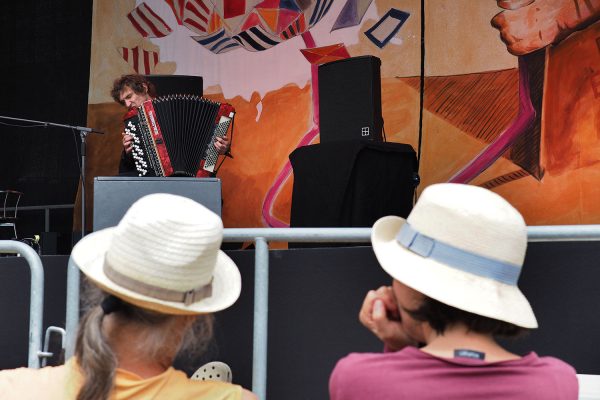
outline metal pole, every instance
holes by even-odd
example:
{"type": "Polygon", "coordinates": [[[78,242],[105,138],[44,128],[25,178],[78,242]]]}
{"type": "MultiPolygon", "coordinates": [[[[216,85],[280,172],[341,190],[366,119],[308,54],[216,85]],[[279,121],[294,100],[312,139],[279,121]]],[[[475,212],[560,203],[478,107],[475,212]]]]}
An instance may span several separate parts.
{"type": "Polygon", "coordinates": [[[80,131],[81,143],[81,189],[81,230],[81,239],[85,236],[86,223],[85,218],[86,205],[85,203],[86,199],[85,186],[85,171],[86,167],[85,163],[86,157],[86,138],[87,132],[80,131]]]}
{"type": "Polygon", "coordinates": [[[77,328],[78,330],[79,314],[79,296],[80,274],[78,269],[70,256],[68,264],[67,279],[66,317],[65,329],[66,331],[65,348],[65,361],[74,356],[77,328]]]}
{"type": "MultiPolygon", "coordinates": [[[[363,242],[370,246],[371,228],[226,228],[224,232],[224,242],[240,242],[253,240],[257,237],[262,237],[266,240],[273,241],[318,242],[363,242]]],[[[591,224],[589,225],[567,225],[545,226],[528,226],[528,242],[575,241],[600,241],[600,224],[591,224]]]]}
{"type": "Polygon", "coordinates": [[[254,305],[254,321],[253,344],[253,365],[252,386],[253,392],[257,394],[258,398],[262,400],[266,400],[267,364],[267,360],[268,308],[269,263],[269,251],[267,241],[262,237],[257,237],[255,243],[256,248],[255,253],[255,282],[254,305]]]}
{"type": "Polygon", "coordinates": [[[320,242],[363,242],[367,245],[370,245],[370,240],[371,228],[228,228],[224,230],[224,241],[230,242],[254,240],[255,238],[260,237],[270,241],[320,242]]]}
{"type": "Polygon", "coordinates": [[[50,210],[49,208],[45,208],[45,232],[49,232],[50,222],[50,210]]]}
{"type": "Polygon", "coordinates": [[[44,273],[42,264],[39,255],[29,246],[22,242],[11,240],[0,241],[0,250],[19,254],[26,260],[29,265],[31,274],[30,295],[29,341],[28,358],[28,368],[40,368],[40,363],[39,354],[42,349],[43,304],[44,292],[44,273]]]}
{"type": "Polygon", "coordinates": [[[528,242],[543,242],[566,241],[600,241],[600,225],[595,225],[570,225],[548,226],[528,226],[528,242]]]}

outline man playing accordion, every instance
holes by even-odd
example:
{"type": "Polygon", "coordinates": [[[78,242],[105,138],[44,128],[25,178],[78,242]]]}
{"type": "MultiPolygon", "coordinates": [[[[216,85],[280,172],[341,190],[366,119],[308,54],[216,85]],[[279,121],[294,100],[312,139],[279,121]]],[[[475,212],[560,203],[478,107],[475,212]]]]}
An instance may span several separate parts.
{"type": "MultiPolygon", "coordinates": [[[[132,74],[128,75],[124,75],[114,81],[111,95],[116,102],[125,106],[131,111],[136,109],[141,106],[146,101],[151,100],[157,97],[154,85],[143,75],[132,74]]],[[[137,175],[137,173],[132,155],[133,143],[133,137],[125,132],[122,132],[122,140],[123,150],[121,156],[119,167],[119,175],[137,175]]],[[[230,147],[230,138],[226,135],[222,137],[216,136],[214,142],[214,146],[220,155],[226,154],[230,147]]]]}

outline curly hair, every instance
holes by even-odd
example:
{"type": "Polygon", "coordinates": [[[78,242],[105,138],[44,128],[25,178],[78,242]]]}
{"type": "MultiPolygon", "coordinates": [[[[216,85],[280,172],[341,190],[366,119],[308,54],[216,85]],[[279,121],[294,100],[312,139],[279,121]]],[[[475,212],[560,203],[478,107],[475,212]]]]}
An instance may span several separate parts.
{"type": "Polygon", "coordinates": [[[511,338],[521,336],[530,330],[510,323],[471,313],[445,304],[426,296],[417,310],[406,310],[415,320],[427,322],[439,334],[443,334],[448,327],[458,323],[462,323],[471,331],[484,334],[491,334],[498,337],[511,338]]]}
{"type": "Polygon", "coordinates": [[[137,74],[127,74],[129,75],[124,75],[114,81],[111,93],[112,98],[119,104],[123,104],[120,98],[120,93],[126,86],[131,88],[135,93],[139,94],[143,94],[148,93],[152,97],[156,97],[156,93],[155,86],[148,80],[146,76],[141,75],[137,74]]]}

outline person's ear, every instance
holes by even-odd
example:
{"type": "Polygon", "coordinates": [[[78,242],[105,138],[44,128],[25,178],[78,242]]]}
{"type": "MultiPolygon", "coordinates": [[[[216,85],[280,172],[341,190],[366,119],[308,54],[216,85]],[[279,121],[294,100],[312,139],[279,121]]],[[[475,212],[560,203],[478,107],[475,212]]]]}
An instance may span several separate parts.
{"type": "Polygon", "coordinates": [[[143,89],[144,89],[144,93],[142,94],[148,94],[148,85],[146,83],[142,83],[143,89]]]}

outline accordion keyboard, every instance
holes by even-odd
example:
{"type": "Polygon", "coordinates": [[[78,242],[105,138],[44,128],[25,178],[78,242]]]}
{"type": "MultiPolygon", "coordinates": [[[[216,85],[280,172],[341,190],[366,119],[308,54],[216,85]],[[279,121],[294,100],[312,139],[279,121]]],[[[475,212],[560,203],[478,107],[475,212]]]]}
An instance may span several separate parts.
{"type": "Polygon", "coordinates": [[[219,137],[224,137],[229,129],[229,126],[234,115],[231,111],[228,116],[221,116],[220,119],[215,128],[213,139],[213,145],[209,146],[206,151],[205,160],[203,167],[204,170],[210,172],[214,172],[218,158],[218,153],[214,145],[214,138],[219,137]]]}
{"type": "Polygon", "coordinates": [[[128,113],[125,117],[125,132],[133,137],[132,157],[139,176],[169,176],[206,177],[215,172],[218,156],[214,143],[215,138],[226,136],[230,125],[233,126],[234,109],[230,104],[217,102],[197,96],[187,95],[170,95],[146,101],[133,113],[128,113]]]}

